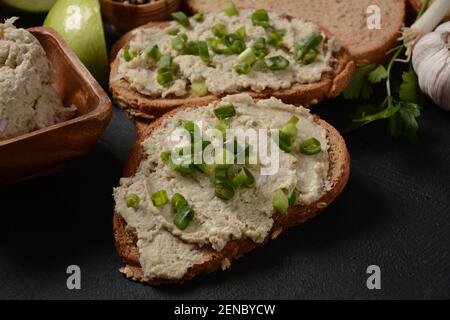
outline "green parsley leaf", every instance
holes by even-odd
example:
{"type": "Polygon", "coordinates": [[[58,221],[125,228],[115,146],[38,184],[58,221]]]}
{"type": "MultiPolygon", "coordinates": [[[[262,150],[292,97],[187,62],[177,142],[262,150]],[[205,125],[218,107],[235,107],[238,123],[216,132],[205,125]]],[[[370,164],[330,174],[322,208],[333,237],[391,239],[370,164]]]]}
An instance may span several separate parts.
{"type": "Polygon", "coordinates": [[[372,93],[371,85],[368,81],[368,75],[377,68],[377,65],[372,64],[357,69],[353,77],[343,94],[345,99],[350,100],[354,100],[358,99],[362,96],[364,99],[368,99],[372,93]]]}
{"type": "Polygon", "coordinates": [[[387,79],[388,75],[387,71],[383,65],[379,65],[372,71],[368,74],[368,79],[370,83],[375,84],[380,82],[383,80],[387,79]]]}
{"type": "Polygon", "coordinates": [[[416,104],[423,104],[423,96],[419,87],[418,80],[417,76],[414,71],[410,71],[406,72],[403,72],[402,77],[403,81],[399,89],[399,96],[402,101],[412,102],[416,104]]]}

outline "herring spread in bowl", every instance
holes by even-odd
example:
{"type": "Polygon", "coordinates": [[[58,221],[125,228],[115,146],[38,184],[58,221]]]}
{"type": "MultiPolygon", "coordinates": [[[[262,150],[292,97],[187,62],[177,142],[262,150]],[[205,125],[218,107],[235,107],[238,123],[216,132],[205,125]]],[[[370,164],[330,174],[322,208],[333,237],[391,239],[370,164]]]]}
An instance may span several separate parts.
{"type": "Polygon", "coordinates": [[[76,111],[75,107],[64,107],[61,99],[52,85],[53,71],[43,48],[37,39],[29,32],[23,29],[17,29],[13,24],[16,19],[8,19],[4,24],[0,24],[0,141],[15,137],[36,130],[41,129],[72,118],[76,111]]]}
{"type": "Polygon", "coordinates": [[[340,49],[336,39],[330,39],[314,24],[263,10],[246,9],[232,12],[214,12],[206,14],[198,14],[191,18],[186,17],[181,11],[173,14],[175,21],[165,28],[140,28],[134,31],[132,41],[119,51],[118,77],[127,81],[132,89],[144,95],[157,98],[175,97],[203,96],[208,94],[221,95],[249,90],[255,91],[287,89],[298,83],[303,84],[319,82],[324,74],[333,70],[334,55],[340,49]]]}
{"type": "Polygon", "coordinates": [[[142,142],[143,158],[134,176],[121,179],[120,186],[114,190],[115,210],[126,222],[128,226],[136,230],[141,265],[146,278],[180,279],[191,265],[204,262],[211,250],[221,251],[230,240],[248,238],[259,244],[267,237],[273,225],[275,213],[287,214],[288,207],[306,206],[320,199],[329,189],[328,175],[330,168],[328,149],[327,130],[315,121],[307,109],[285,104],[274,98],[256,101],[246,93],[226,97],[205,107],[190,108],[179,111],[165,118],[142,142]],[[219,139],[219,144],[232,142],[231,163],[223,164],[219,162],[206,163],[202,160],[198,163],[190,157],[187,163],[176,164],[170,156],[174,151],[177,155],[180,145],[189,148],[200,145],[200,150],[207,150],[208,146],[215,145],[213,136],[219,132],[227,133],[219,139]],[[269,143],[273,162],[261,157],[261,135],[256,141],[241,139],[250,136],[251,132],[261,132],[266,130],[269,134],[268,140],[273,140],[275,132],[279,132],[279,140],[276,144],[269,143]],[[174,134],[180,128],[189,131],[188,140],[174,141],[174,134]],[[238,154],[243,155],[246,160],[238,164],[238,154]],[[254,163],[250,160],[255,153],[259,155],[254,163]],[[201,135],[193,134],[197,128],[201,135]],[[229,134],[230,130],[234,132],[234,137],[229,134]]]}

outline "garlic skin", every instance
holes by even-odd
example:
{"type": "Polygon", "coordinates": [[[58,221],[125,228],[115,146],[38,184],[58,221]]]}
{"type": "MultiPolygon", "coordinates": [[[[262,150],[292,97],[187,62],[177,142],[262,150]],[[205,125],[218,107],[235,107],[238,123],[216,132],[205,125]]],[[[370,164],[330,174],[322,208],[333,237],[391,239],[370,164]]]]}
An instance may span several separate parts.
{"type": "Polygon", "coordinates": [[[412,61],[414,69],[418,76],[420,88],[427,95],[439,106],[445,110],[450,111],[450,22],[446,22],[438,27],[435,31],[427,34],[420,39],[416,44],[413,51],[412,61]]]}

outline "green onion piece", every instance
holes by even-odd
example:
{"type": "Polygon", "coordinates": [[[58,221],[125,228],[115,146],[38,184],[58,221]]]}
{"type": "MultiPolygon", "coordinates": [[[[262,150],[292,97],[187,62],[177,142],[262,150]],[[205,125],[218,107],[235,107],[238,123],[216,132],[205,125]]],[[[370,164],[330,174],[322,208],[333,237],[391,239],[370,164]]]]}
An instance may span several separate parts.
{"type": "Polygon", "coordinates": [[[176,37],[172,39],[171,44],[172,48],[178,51],[182,51],[186,48],[186,44],[188,39],[187,35],[184,33],[179,33],[176,37]]]}
{"type": "Polygon", "coordinates": [[[128,62],[135,58],[136,56],[136,55],[131,53],[130,50],[129,45],[128,45],[124,47],[124,51],[123,56],[125,61],[128,62]]]}
{"type": "Polygon", "coordinates": [[[177,35],[180,31],[180,29],[178,28],[171,28],[166,31],[168,35],[172,35],[173,36],[177,35]]]}
{"type": "Polygon", "coordinates": [[[198,56],[199,54],[199,49],[198,42],[194,41],[187,41],[185,45],[186,51],[187,53],[198,56]]]}
{"type": "Polygon", "coordinates": [[[271,70],[281,70],[286,69],[289,65],[289,61],[285,58],[282,56],[276,56],[269,58],[265,59],[265,65],[271,70]]]}
{"type": "Polygon", "coordinates": [[[214,25],[212,29],[212,33],[217,37],[219,38],[223,38],[226,34],[227,33],[226,26],[223,24],[219,23],[219,24],[214,25]]]}
{"type": "Polygon", "coordinates": [[[154,206],[159,207],[161,207],[168,203],[169,199],[165,190],[159,190],[151,195],[151,199],[154,206]]]}
{"type": "Polygon", "coordinates": [[[245,168],[243,168],[246,174],[247,178],[247,179],[244,184],[247,188],[251,188],[255,187],[256,183],[255,177],[253,175],[248,169],[244,167],[245,168]]]}
{"type": "Polygon", "coordinates": [[[208,89],[204,82],[200,81],[193,81],[191,85],[191,88],[195,96],[201,97],[207,95],[208,93],[208,89]]]}
{"type": "Polygon", "coordinates": [[[247,176],[245,171],[244,168],[240,168],[236,174],[232,179],[232,182],[235,188],[238,188],[242,186],[247,180],[247,176]]]}
{"type": "Polygon", "coordinates": [[[230,54],[232,53],[231,49],[227,46],[226,45],[223,40],[219,39],[210,39],[209,42],[209,46],[210,46],[212,51],[218,54],[230,54]]]}
{"type": "Polygon", "coordinates": [[[159,60],[161,56],[161,53],[159,49],[158,45],[154,45],[153,47],[149,48],[146,49],[145,52],[148,57],[151,58],[156,61],[160,61],[159,60]]]}
{"type": "Polygon", "coordinates": [[[268,54],[268,51],[266,47],[266,39],[263,37],[258,37],[254,42],[252,46],[252,48],[257,59],[261,60],[262,59],[268,54]]]}
{"type": "Polygon", "coordinates": [[[193,20],[197,22],[203,22],[204,20],[204,13],[198,13],[193,16],[192,17],[193,20]]]}
{"type": "Polygon", "coordinates": [[[233,2],[234,1],[225,1],[221,8],[224,13],[228,16],[233,16],[238,14],[238,11],[235,6],[233,2]]]}
{"type": "Polygon", "coordinates": [[[260,26],[264,28],[268,28],[270,26],[269,21],[269,17],[267,11],[263,9],[258,9],[252,14],[251,19],[254,26],[260,26]]]}
{"type": "Polygon", "coordinates": [[[278,189],[274,192],[273,197],[273,207],[279,212],[283,214],[286,214],[288,210],[289,206],[289,201],[287,196],[283,190],[282,189],[278,189]]]}
{"type": "Polygon", "coordinates": [[[159,61],[159,63],[158,65],[159,71],[172,71],[172,63],[173,59],[171,56],[165,55],[167,56],[162,56],[159,61]]]}
{"type": "Polygon", "coordinates": [[[200,57],[203,62],[208,63],[210,60],[209,51],[207,43],[204,41],[198,41],[197,43],[199,54],[200,57]]]}
{"type": "Polygon", "coordinates": [[[232,117],[236,115],[236,111],[234,105],[232,104],[225,104],[215,109],[214,112],[215,116],[220,120],[226,119],[232,117]]]}
{"type": "Polygon", "coordinates": [[[185,13],[179,11],[171,14],[172,18],[176,21],[181,25],[187,28],[188,27],[190,26],[189,20],[185,13]]]}
{"type": "Polygon", "coordinates": [[[224,120],[218,120],[214,128],[219,131],[221,132],[224,137],[226,136],[226,132],[229,128],[229,124],[228,121],[224,120]]]}
{"type": "Polygon", "coordinates": [[[298,131],[298,130],[295,124],[291,123],[288,123],[282,127],[281,131],[285,133],[291,137],[291,138],[295,139],[297,135],[298,131]]]}
{"type": "Polygon", "coordinates": [[[140,197],[136,194],[133,193],[126,196],[126,203],[127,207],[131,207],[138,210],[140,202],[140,197]]]}
{"type": "Polygon", "coordinates": [[[193,121],[183,120],[179,120],[176,122],[176,126],[179,127],[184,128],[190,135],[192,143],[193,142],[194,142],[195,133],[195,129],[198,128],[194,122],[193,121]]]}
{"type": "Polygon", "coordinates": [[[219,198],[225,200],[229,200],[233,198],[235,193],[235,191],[233,185],[229,181],[226,181],[222,182],[216,182],[215,187],[215,195],[219,198]]]}
{"type": "Polygon", "coordinates": [[[308,139],[306,139],[300,146],[300,152],[306,155],[313,155],[317,154],[321,152],[321,145],[320,141],[313,137],[308,139]]]}
{"type": "Polygon", "coordinates": [[[278,144],[281,150],[282,150],[288,153],[291,153],[293,146],[293,137],[289,134],[285,133],[285,132],[280,130],[279,133],[279,139],[278,144]]]}
{"type": "Polygon", "coordinates": [[[172,197],[171,202],[172,207],[174,211],[175,212],[182,207],[187,206],[188,206],[188,204],[185,198],[179,193],[175,193],[172,197]]]}
{"type": "Polygon", "coordinates": [[[252,66],[246,63],[240,62],[234,68],[235,71],[239,74],[247,74],[252,70],[252,66]]]}
{"type": "Polygon", "coordinates": [[[230,47],[231,51],[236,54],[239,54],[243,52],[247,48],[245,42],[241,40],[235,40],[230,47]]]}
{"type": "Polygon", "coordinates": [[[246,64],[251,65],[256,61],[256,57],[254,52],[252,48],[247,48],[246,50],[241,53],[238,57],[238,61],[246,64]]]}
{"type": "Polygon", "coordinates": [[[278,48],[282,46],[283,38],[286,33],[286,29],[281,29],[269,33],[268,36],[267,43],[277,48],[278,48]]]}
{"type": "Polygon", "coordinates": [[[173,81],[173,75],[171,71],[163,71],[165,72],[161,72],[157,73],[157,81],[160,85],[164,85],[173,81]]]}
{"type": "Polygon", "coordinates": [[[243,26],[239,28],[234,32],[233,33],[236,37],[242,41],[245,41],[247,36],[246,28],[243,26]]]}
{"type": "Polygon", "coordinates": [[[299,119],[298,117],[294,115],[295,116],[292,116],[288,122],[289,123],[291,123],[295,125],[298,124],[299,120],[299,119]]]}
{"type": "Polygon", "coordinates": [[[162,160],[165,165],[169,165],[171,162],[171,151],[165,151],[161,152],[160,156],[162,160]]]}
{"type": "Polygon", "coordinates": [[[295,191],[291,191],[288,195],[288,199],[289,207],[291,207],[295,206],[297,199],[297,193],[295,191]]]}
{"type": "Polygon", "coordinates": [[[317,32],[313,32],[304,39],[296,48],[294,52],[294,59],[304,64],[308,64],[314,61],[316,57],[317,53],[310,53],[310,51],[315,51],[316,48],[324,39],[321,33],[317,32]]]}
{"type": "Polygon", "coordinates": [[[185,230],[189,224],[190,224],[194,217],[195,213],[192,208],[191,208],[187,206],[182,206],[184,207],[179,208],[176,212],[173,219],[173,222],[176,227],[181,230],[185,230]]]}

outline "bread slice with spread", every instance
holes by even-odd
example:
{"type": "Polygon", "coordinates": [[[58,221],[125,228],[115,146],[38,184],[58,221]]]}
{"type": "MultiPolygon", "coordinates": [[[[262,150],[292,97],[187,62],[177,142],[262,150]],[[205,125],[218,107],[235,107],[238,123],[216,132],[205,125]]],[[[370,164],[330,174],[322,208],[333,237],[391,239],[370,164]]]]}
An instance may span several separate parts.
{"type": "MultiPolygon", "coordinates": [[[[230,267],[233,260],[275,238],[288,228],[298,225],[313,217],[326,208],[342,191],[348,181],[350,161],[344,140],[334,128],[302,107],[288,105],[275,98],[257,101],[247,94],[230,95],[203,107],[183,107],[168,113],[151,124],[134,145],[120,185],[114,191],[115,204],[114,229],[117,250],[126,265],[120,270],[129,278],[150,284],[177,283],[192,279],[196,275],[230,267]],[[232,145],[231,162],[220,163],[221,155],[211,162],[205,161],[208,147],[218,144],[212,137],[218,132],[226,132],[225,138],[218,137],[219,144],[232,145]],[[179,151],[199,147],[203,155],[198,163],[193,160],[196,151],[188,157],[188,162],[177,163],[168,155],[187,154],[179,151]],[[188,129],[188,140],[176,140],[180,128],[188,129]],[[270,148],[270,158],[262,157],[264,136],[270,148]],[[251,132],[262,132],[268,135],[258,135],[257,140],[250,140],[251,132]],[[202,133],[192,140],[193,127],[202,133]],[[239,162],[238,154],[246,160],[239,162]]],[[[215,150],[211,154],[222,155],[228,153],[215,150]]]]}
{"type": "Polygon", "coordinates": [[[335,97],[341,93],[353,75],[355,66],[348,53],[331,34],[311,23],[263,10],[243,9],[230,16],[221,11],[188,18],[180,13],[179,21],[154,23],[141,27],[125,35],[115,46],[113,50],[114,59],[111,65],[110,88],[116,102],[131,114],[150,119],[161,115],[179,106],[192,106],[205,105],[228,94],[246,92],[255,98],[277,97],[286,102],[304,105],[309,105],[324,99],[335,97]]]}

